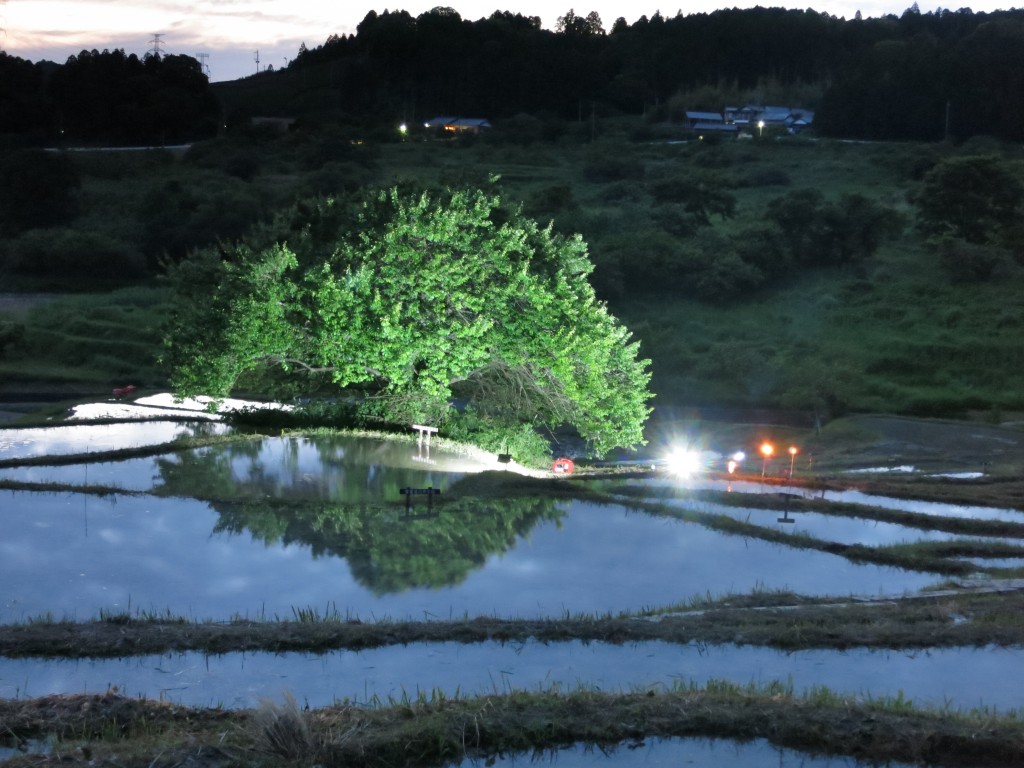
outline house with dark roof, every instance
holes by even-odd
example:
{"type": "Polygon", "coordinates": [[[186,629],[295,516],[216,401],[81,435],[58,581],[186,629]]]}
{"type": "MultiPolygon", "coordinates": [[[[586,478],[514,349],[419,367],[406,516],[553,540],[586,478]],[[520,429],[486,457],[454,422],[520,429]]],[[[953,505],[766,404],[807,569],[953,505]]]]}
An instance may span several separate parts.
{"type": "Polygon", "coordinates": [[[430,130],[438,130],[451,135],[457,135],[469,133],[475,134],[492,127],[488,120],[481,118],[467,118],[451,116],[437,116],[425,122],[424,127],[430,130]]]}
{"type": "Polygon", "coordinates": [[[742,107],[726,107],[723,111],[724,118],[726,123],[742,127],[762,129],[766,127],[783,128],[791,133],[798,133],[813,125],[814,115],[814,110],[777,106],[753,105],[749,104],[742,107]]]}
{"type": "Polygon", "coordinates": [[[687,123],[691,128],[695,128],[698,123],[707,124],[724,123],[725,121],[722,114],[713,112],[691,111],[686,111],[685,115],[685,119],[687,123]]]}

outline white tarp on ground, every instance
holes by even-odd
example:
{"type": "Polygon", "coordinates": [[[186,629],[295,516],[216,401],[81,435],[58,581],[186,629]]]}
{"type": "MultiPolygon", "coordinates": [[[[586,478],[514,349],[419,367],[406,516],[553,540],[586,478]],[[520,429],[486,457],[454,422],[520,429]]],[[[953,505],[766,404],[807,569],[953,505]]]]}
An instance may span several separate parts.
{"type": "Polygon", "coordinates": [[[208,397],[190,398],[178,400],[169,392],[131,400],[109,401],[79,405],[72,408],[70,419],[85,420],[103,418],[130,419],[143,418],[190,418],[220,420],[225,412],[250,408],[264,408],[290,410],[291,406],[278,403],[261,402],[227,398],[219,401],[215,411],[208,410],[214,400],[208,397]]]}
{"type": "MultiPolygon", "coordinates": [[[[225,412],[251,407],[289,409],[288,405],[233,399],[226,399],[218,403],[216,411],[206,410],[213,399],[204,397],[177,401],[169,392],[131,400],[127,399],[82,404],[71,408],[67,419],[52,426],[0,429],[0,460],[21,459],[41,456],[116,450],[163,444],[189,433],[189,425],[169,419],[188,419],[197,422],[221,422],[225,412]],[[95,424],[90,422],[99,419],[113,419],[124,420],[118,424],[95,424]]],[[[226,423],[206,428],[223,432],[228,429],[226,423]]]]}

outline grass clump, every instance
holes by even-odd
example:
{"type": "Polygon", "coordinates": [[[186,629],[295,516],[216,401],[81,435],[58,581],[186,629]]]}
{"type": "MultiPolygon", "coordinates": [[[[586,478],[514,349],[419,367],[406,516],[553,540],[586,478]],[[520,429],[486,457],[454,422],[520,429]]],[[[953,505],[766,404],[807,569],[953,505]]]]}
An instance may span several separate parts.
{"type": "Polygon", "coordinates": [[[300,710],[294,696],[289,692],[284,692],[283,703],[277,703],[267,699],[262,700],[251,720],[252,740],[256,749],[264,753],[291,761],[301,761],[308,764],[315,762],[321,748],[310,727],[306,713],[300,710]]]}

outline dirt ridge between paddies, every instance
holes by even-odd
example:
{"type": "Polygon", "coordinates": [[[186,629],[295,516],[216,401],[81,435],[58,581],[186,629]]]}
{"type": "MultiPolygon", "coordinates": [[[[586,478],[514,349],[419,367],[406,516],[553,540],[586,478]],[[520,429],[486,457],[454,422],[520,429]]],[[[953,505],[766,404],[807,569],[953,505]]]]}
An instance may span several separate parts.
{"type": "Polygon", "coordinates": [[[1015,768],[1024,762],[1024,723],[1013,713],[1001,716],[987,710],[963,712],[921,710],[902,697],[882,699],[843,696],[820,687],[800,694],[782,682],[750,687],[712,680],[706,686],[618,693],[589,690],[509,693],[465,699],[423,696],[362,708],[345,703],[310,711],[300,709],[290,696],[283,705],[266,702],[256,710],[231,711],[185,707],[109,694],[48,697],[26,701],[0,701],[0,721],[5,724],[6,737],[24,744],[33,739],[49,738],[50,751],[9,759],[10,768],[45,765],[142,767],[311,766],[358,768],[404,768],[453,765],[467,758],[485,760],[497,754],[523,753],[535,756],[579,742],[613,750],[621,745],[640,745],[646,738],[690,737],[744,740],[765,739],[774,745],[818,755],[847,755],[876,765],[893,761],[953,768],[1015,768]]]}
{"type": "Polygon", "coordinates": [[[413,643],[450,642],[475,643],[535,640],[542,642],[597,641],[611,643],[658,641],[671,643],[748,644],[786,649],[871,647],[876,648],[914,648],[1024,644],[1024,584],[1018,581],[912,596],[866,601],[847,598],[813,599],[786,593],[758,593],[616,616],[568,616],[552,619],[507,619],[479,617],[454,620],[365,622],[335,614],[320,615],[310,609],[294,611],[301,621],[193,621],[169,618],[134,618],[122,613],[89,622],[38,620],[0,627],[0,654],[7,657],[108,658],[192,651],[214,654],[238,652],[327,652],[339,649],[356,650],[413,643]]]}

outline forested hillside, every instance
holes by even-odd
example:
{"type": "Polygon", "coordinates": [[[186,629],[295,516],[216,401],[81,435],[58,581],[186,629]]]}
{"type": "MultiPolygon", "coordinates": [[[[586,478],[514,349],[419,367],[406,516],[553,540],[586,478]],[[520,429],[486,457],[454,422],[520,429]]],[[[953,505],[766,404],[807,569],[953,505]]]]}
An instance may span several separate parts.
{"type": "Polygon", "coordinates": [[[420,119],[440,114],[510,118],[521,113],[569,119],[616,114],[644,115],[651,121],[680,121],[685,110],[720,110],[748,102],[819,108],[817,125],[821,135],[879,139],[961,139],[980,134],[1018,141],[1024,134],[1024,11],[973,13],[968,10],[921,13],[915,5],[899,17],[841,19],[822,13],[775,8],[729,9],[706,14],[643,17],[630,26],[621,17],[606,31],[599,16],[564,15],[555,33],[540,29],[540,19],[500,12],[479,21],[466,21],[450,9],[439,8],[415,18],[403,11],[367,14],[354,36],[333,36],[317,47],[303,48],[284,71],[257,75],[217,89],[232,113],[254,112],[341,118],[420,119]]]}
{"type": "Polygon", "coordinates": [[[181,56],[126,56],[123,51],[84,51],[58,66],[31,63],[0,53],[0,140],[37,143],[72,141],[167,143],[210,136],[223,114],[229,127],[243,125],[251,115],[353,123],[363,128],[446,115],[476,116],[499,120],[522,116],[582,120],[592,116],[643,115],[651,122],[679,121],[685,110],[717,110],[750,102],[818,109],[815,124],[820,135],[878,139],[961,140],[980,134],[1019,142],[1024,136],[1024,10],[974,13],[967,9],[921,13],[916,4],[899,16],[844,19],[810,10],[772,8],[728,9],[706,14],[642,17],[634,23],[566,12],[554,31],[541,29],[539,18],[499,11],[479,20],[464,19],[451,8],[439,7],[415,17],[404,11],[369,12],[352,35],[335,35],[303,45],[286,67],[208,88],[197,60],[181,56]]]}

